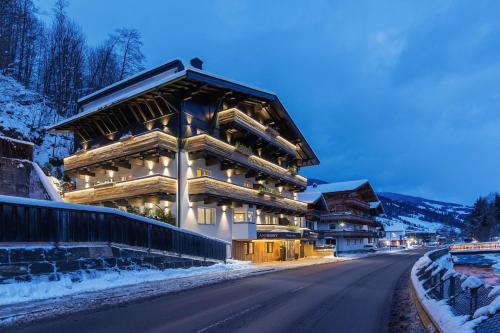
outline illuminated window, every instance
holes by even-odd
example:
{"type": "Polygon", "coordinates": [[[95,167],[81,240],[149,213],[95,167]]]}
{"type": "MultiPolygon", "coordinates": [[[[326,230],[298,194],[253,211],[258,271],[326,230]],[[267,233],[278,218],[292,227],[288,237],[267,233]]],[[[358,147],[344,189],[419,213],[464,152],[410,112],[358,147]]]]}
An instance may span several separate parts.
{"type": "Polygon", "coordinates": [[[234,209],[233,217],[233,221],[236,223],[246,222],[245,217],[245,209],[241,209],[241,208],[239,209],[234,209]]]}
{"type": "Polygon", "coordinates": [[[196,175],[198,177],[204,177],[211,176],[211,171],[206,169],[201,168],[197,168],[196,175]]]}
{"type": "Polygon", "coordinates": [[[266,252],[269,253],[273,253],[273,243],[271,242],[266,242],[266,252]]]}
{"type": "Polygon", "coordinates": [[[198,220],[198,224],[212,225],[215,224],[215,208],[201,207],[199,207],[197,211],[199,213],[197,214],[198,220]]]}
{"type": "Polygon", "coordinates": [[[251,182],[247,181],[245,181],[243,185],[244,185],[244,187],[248,188],[253,189],[253,184],[251,182]]]}
{"type": "Polygon", "coordinates": [[[244,252],[247,256],[248,255],[254,254],[254,243],[250,242],[245,242],[244,245],[244,252]]]}

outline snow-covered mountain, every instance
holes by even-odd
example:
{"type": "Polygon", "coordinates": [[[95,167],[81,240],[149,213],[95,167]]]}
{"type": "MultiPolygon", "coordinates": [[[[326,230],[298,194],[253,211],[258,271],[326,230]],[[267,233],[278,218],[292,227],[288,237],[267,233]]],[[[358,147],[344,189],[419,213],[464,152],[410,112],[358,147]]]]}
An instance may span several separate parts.
{"type": "Polygon", "coordinates": [[[450,230],[463,229],[465,222],[465,217],[471,212],[471,207],[466,205],[444,202],[400,194],[387,192],[383,192],[378,195],[383,204],[387,216],[378,218],[385,226],[385,230],[408,230],[425,231],[450,230]]]}
{"type": "Polygon", "coordinates": [[[35,145],[35,161],[42,166],[50,161],[55,166],[61,166],[61,158],[67,155],[72,148],[73,140],[71,135],[58,135],[49,133],[45,130],[45,126],[55,123],[59,120],[56,114],[50,107],[46,99],[34,92],[26,88],[15,80],[7,76],[0,74],[0,135],[22,140],[33,142],[35,145]]]}

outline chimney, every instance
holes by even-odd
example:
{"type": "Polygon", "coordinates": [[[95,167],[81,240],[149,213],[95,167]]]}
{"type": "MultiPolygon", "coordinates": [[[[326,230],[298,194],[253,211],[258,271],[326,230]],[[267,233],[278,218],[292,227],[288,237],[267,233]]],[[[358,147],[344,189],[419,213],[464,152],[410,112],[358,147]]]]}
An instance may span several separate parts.
{"type": "Polygon", "coordinates": [[[203,61],[200,58],[196,57],[194,59],[193,57],[190,61],[191,66],[197,69],[202,70],[203,65],[203,61]]]}

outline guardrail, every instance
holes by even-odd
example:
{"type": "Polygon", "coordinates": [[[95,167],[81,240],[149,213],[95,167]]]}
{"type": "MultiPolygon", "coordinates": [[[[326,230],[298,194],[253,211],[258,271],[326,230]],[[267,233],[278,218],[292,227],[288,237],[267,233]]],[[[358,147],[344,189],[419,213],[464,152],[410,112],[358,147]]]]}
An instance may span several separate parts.
{"type": "Polygon", "coordinates": [[[468,277],[455,271],[451,268],[436,262],[449,252],[448,247],[427,253],[415,263],[412,269],[412,284],[415,296],[421,319],[429,332],[441,332],[470,331],[487,333],[492,332],[500,332],[500,312],[494,307],[499,300],[495,300],[500,293],[497,289],[487,286],[475,277],[468,277]]]}
{"type": "Polygon", "coordinates": [[[137,215],[127,213],[117,209],[102,207],[48,201],[4,196],[0,196],[0,242],[12,243],[41,242],[104,242],[121,244],[175,253],[222,261],[226,259],[227,242],[174,227],[165,223],[137,215]]]}

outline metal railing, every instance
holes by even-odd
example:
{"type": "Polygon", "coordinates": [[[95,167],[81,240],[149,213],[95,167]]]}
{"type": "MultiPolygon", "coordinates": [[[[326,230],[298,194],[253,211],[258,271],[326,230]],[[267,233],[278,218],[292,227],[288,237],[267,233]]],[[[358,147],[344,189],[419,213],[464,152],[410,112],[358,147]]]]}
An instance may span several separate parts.
{"type": "Polygon", "coordinates": [[[68,242],[105,242],[121,244],[175,253],[181,255],[187,255],[218,260],[225,260],[227,243],[223,241],[177,228],[162,222],[124,212],[116,209],[100,207],[12,197],[0,196],[0,242],[12,243],[43,242],[59,243],[68,242]]]}
{"type": "MultiPolygon", "coordinates": [[[[431,299],[438,301],[446,300],[454,316],[467,316],[469,321],[474,319],[474,313],[480,308],[490,305],[494,300],[496,296],[488,296],[493,288],[482,285],[476,288],[463,288],[462,284],[465,277],[459,273],[447,274],[448,269],[440,266],[435,262],[436,260],[449,252],[448,247],[428,254],[431,263],[420,268],[416,273],[418,279],[425,291],[425,296],[431,299]]],[[[481,322],[474,328],[475,332],[500,332],[500,312],[497,312],[481,322]]]]}

